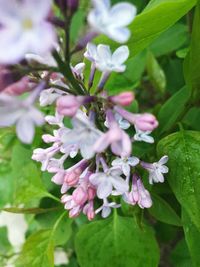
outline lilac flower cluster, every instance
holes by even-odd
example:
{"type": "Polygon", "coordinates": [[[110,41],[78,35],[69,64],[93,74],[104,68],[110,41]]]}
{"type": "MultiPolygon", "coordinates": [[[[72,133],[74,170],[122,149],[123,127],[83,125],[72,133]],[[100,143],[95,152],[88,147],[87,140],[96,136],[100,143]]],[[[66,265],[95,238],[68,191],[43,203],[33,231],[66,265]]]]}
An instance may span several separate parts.
{"type": "MultiPolygon", "coordinates": [[[[126,92],[111,96],[106,89],[106,83],[112,72],[123,73],[126,69],[125,63],[129,56],[128,46],[122,45],[112,53],[109,46],[102,44],[96,45],[91,42],[93,38],[99,34],[104,34],[115,41],[121,43],[126,42],[130,36],[130,32],[127,26],[135,19],[136,9],[131,3],[120,3],[111,7],[109,0],[92,0],[93,7],[88,16],[90,30],[86,36],[80,40],[73,51],[74,53],[85,46],[84,57],[91,62],[91,67],[88,85],[86,88],[84,75],[85,63],[81,62],[75,66],[71,65],[69,52],[64,61],[60,54],[61,48],[56,38],[55,25],[62,22],[56,21],[52,14],[50,0],[37,1],[29,0],[20,1],[14,0],[6,1],[0,0],[1,9],[0,13],[1,33],[4,37],[0,45],[0,92],[0,126],[7,126],[16,125],[16,131],[20,141],[30,144],[34,138],[35,126],[41,126],[46,122],[54,128],[53,134],[45,134],[41,137],[46,144],[50,144],[49,148],[38,148],[34,150],[32,159],[42,163],[41,169],[53,174],[52,181],[56,184],[61,186],[61,201],[69,212],[69,217],[77,217],[82,211],[91,221],[99,211],[105,219],[111,212],[111,208],[120,208],[120,195],[127,204],[136,205],[143,209],[151,207],[152,203],[150,193],[145,187],[139,174],[141,168],[149,171],[149,184],[164,182],[163,174],[168,172],[168,168],[164,165],[168,159],[166,155],[157,162],[153,163],[144,162],[133,155],[135,142],[142,142],[153,143],[154,139],[150,134],[159,125],[154,115],[147,113],[131,113],[125,107],[131,105],[134,100],[134,93],[126,92]],[[22,70],[31,69],[30,75],[23,75],[16,80],[9,67],[21,62],[22,70]],[[34,105],[38,97],[41,107],[50,106],[55,108],[55,115],[44,116],[34,105]],[[95,90],[93,85],[97,70],[102,73],[95,90]],[[75,159],[76,164],[68,168],[66,166],[68,157],[75,159]],[[60,61],[67,69],[66,77],[60,67],[60,61]],[[70,118],[71,127],[67,127],[65,123],[65,117],[70,118]],[[5,53],[7,48],[13,53],[5,53]],[[25,97],[18,97],[25,93],[25,97]],[[35,65],[41,67],[35,69],[35,65]],[[36,69],[38,75],[34,75],[36,69]],[[102,205],[98,207],[100,201],[102,205]]],[[[78,6],[78,1],[63,1],[55,1],[67,18],[73,15],[78,6]],[[70,12],[65,12],[66,8],[70,12]]]]}

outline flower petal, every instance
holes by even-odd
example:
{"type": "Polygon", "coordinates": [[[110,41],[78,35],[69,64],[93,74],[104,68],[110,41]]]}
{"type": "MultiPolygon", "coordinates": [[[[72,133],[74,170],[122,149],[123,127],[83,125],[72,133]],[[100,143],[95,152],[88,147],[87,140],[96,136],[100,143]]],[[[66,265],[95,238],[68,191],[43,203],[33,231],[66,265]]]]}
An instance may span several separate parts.
{"type": "Polygon", "coordinates": [[[164,156],[160,159],[158,163],[162,165],[166,163],[167,163],[168,159],[169,159],[167,155],[164,156]]]}
{"type": "Polygon", "coordinates": [[[108,36],[115,41],[120,43],[124,43],[127,42],[130,37],[131,34],[129,29],[125,28],[116,28],[110,27],[106,30],[108,31],[108,36]]]}
{"type": "Polygon", "coordinates": [[[108,206],[104,206],[102,210],[102,214],[101,214],[103,218],[107,218],[110,214],[111,212],[111,208],[108,206]]]}
{"type": "Polygon", "coordinates": [[[112,192],[112,184],[109,178],[104,178],[106,179],[103,179],[101,183],[98,185],[97,190],[97,196],[101,199],[107,198],[112,192]]]}
{"type": "Polygon", "coordinates": [[[97,46],[97,50],[98,60],[102,61],[100,62],[106,64],[109,62],[111,62],[111,60],[112,56],[110,48],[108,45],[103,45],[101,44],[97,46]]]}
{"type": "Polygon", "coordinates": [[[129,189],[129,187],[127,183],[124,179],[119,176],[115,176],[114,178],[113,175],[111,179],[113,187],[118,191],[118,192],[123,193],[127,192],[129,189]]]}
{"type": "Polygon", "coordinates": [[[136,13],[137,11],[135,6],[129,3],[117,3],[119,4],[115,4],[111,9],[110,14],[110,19],[111,23],[115,25],[115,27],[123,27],[128,25],[132,22],[136,15],[136,13]]]}
{"type": "Polygon", "coordinates": [[[121,65],[128,59],[129,55],[129,50],[127,46],[120,46],[119,48],[115,50],[112,56],[112,61],[114,65],[121,65]]]}
{"type": "Polygon", "coordinates": [[[35,131],[35,127],[34,123],[30,117],[25,115],[26,116],[22,116],[17,122],[16,127],[16,131],[19,138],[22,142],[28,144],[32,143],[34,136],[35,131]]]}

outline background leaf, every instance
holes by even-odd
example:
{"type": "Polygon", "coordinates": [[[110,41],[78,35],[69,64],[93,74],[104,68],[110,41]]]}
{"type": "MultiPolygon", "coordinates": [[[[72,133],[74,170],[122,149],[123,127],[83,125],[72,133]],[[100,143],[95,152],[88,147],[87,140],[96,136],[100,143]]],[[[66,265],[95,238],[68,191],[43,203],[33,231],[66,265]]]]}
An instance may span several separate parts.
{"type": "Polygon", "coordinates": [[[200,252],[199,254],[200,248],[200,232],[197,228],[192,222],[186,211],[183,208],[182,210],[182,219],[184,228],[185,236],[186,241],[189,249],[193,264],[194,267],[199,267],[200,257],[200,252]]]}
{"type": "Polygon", "coordinates": [[[182,206],[186,210],[192,221],[199,230],[200,228],[200,196],[199,192],[200,184],[200,133],[198,132],[181,130],[181,131],[170,135],[161,140],[158,145],[158,155],[169,155],[169,160],[168,164],[170,172],[167,178],[169,183],[178,200],[182,206]]]}
{"type": "Polygon", "coordinates": [[[159,250],[152,231],[149,227],[144,225],[141,229],[131,218],[121,217],[116,215],[112,218],[90,223],[81,228],[77,235],[75,245],[79,263],[81,267],[120,267],[154,267],[158,266],[159,256],[159,250]]]}
{"type": "Polygon", "coordinates": [[[158,220],[165,223],[177,226],[181,226],[182,225],[181,220],[179,217],[170,205],[162,198],[157,195],[153,194],[152,194],[151,198],[152,196],[153,203],[152,207],[147,210],[150,212],[151,216],[152,215],[158,220]]]}
{"type": "Polygon", "coordinates": [[[51,230],[42,230],[34,234],[29,237],[24,245],[21,253],[19,257],[16,262],[16,267],[23,267],[27,266],[36,267],[42,266],[40,267],[54,267],[54,262],[53,255],[54,249],[53,240],[51,234],[51,230]]]}

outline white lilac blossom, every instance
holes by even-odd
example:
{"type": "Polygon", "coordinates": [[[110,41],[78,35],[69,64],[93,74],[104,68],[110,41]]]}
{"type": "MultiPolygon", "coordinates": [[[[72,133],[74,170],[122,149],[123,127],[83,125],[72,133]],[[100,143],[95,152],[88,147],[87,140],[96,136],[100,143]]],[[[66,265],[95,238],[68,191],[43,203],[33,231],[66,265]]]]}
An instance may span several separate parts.
{"type": "MultiPolygon", "coordinates": [[[[127,120],[123,119],[123,117],[117,113],[114,114],[115,120],[116,120],[118,124],[121,129],[126,130],[130,127],[130,124],[127,120]]],[[[108,129],[108,123],[107,118],[104,124],[108,129]]]]}
{"type": "Polygon", "coordinates": [[[56,111],[55,116],[51,115],[46,116],[45,119],[46,122],[51,125],[56,125],[62,128],[63,127],[64,127],[63,121],[64,117],[65,116],[61,115],[56,111]]]}
{"type": "Polygon", "coordinates": [[[42,113],[36,108],[34,106],[31,99],[32,95],[28,98],[24,100],[18,98],[13,96],[9,96],[5,94],[1,94],[0,97],[0,127],[6,127],[14,125],[16,125],[16,131],[17,135],[22,142],[27,144],[31,143],[34,137],[35,129],[36,126],[41,126],[44,122],[44,118],[42,113]]]}
{"type": "Polygon", "coordinates": [[[97,61],[97,46],[95,44],[89,43],[88,43],[86,47],[86,52],[85,50],[84,57],[86,58],[90,61],[94,63],[97,61]]]}
{"type": "Polygon", "coordinates": [[[125,176],[128,177],[130,175],[131,167],[134,167],[139,164],[140,160],[136,157],[132,156],[132,157],[116,158],[116,159],[112,161],[112,165],[113,167],[117,167],[121,168],[122,171],[125,176]]]}
{"type": "Polygon", "coordinates": [[[34,53],[39,55],[43,55],[49,51],[53,48],[56,41],[56,37],[55,32],[53,27],[46,19],[50,11],[52,2],[51,0],[27,0],[23,1],[11,0],[8,1],[0,0],[0,22],[1,26],[0,31],[1,38],[0,47],[0,64],[10,64],[15,63],[19,61],[24,58],[26,53],[34,53]]]}
{"type": "Polygon", "coordinates": [[[122,171],[118,168],[109,168],[111,169],[107,169],[105,172],[101,172],[93,174],[90,176],[90,180],[91,184],[95,186],[97,189],[97,195],[100,199],[104,199],[111,195],[113,188],[120,194],[127,192],[129,187],[125,180],[121,177],[122,173],[122,171]]]}
{"type": "Polygon", "coordinates": [[[82,62],[77,64],[73,67],[72,65],[71,68],[73,73],[77,79],[79,79],[83,80],[84,77],[83,74],[85,67],[85,63],[82,62]]]}
{"type": "Polygon", "coordinates": [[[152,163],[141,162],[141,166],[149,172],[149,182],[150,184],[157,183],[163,183],[164,181],[164,174],[168,173],[168,167],[163,164],[166,164],[168,160],[168,156],[164,156],[157,162],[152,163]]]}
{"type": "Polygon", "coordinates": [[[86,159],[92,158],[95,154],[95,151],[93,147],[96,142],[102,134],[94,125],[89,119],[83,112],[80,112],[72,119],[73,129],[67,133],[62,137],[62,140],[63,144],[67,145],[71,145],[75,144],[79,147],[82,157],[86,159]]]}
{"type": "Polygon", "coordinates": [[[129,50],[127,46],[121,46],[115,50],[113,54],[112,53],[109,46],[107,45],[100,44],[96,47],[94,44],[89,43],[86,48],[86,53],[85,51],[84,55],[88,60],[92,62],[91,67],[91,71],[89,81],[89,87],[91,87],[93,83],[96,68],[102,72],[102,75],[98,85],[98,89],[102,89],[109,76],[112,72],[116,72],[120,73],[125,71],[126,67],[124,63],[127,59],[129,55],[129,50]]]}
{"type": "Polygon", "coordinates": [[[126,42],[129,38],[130,36],[130,32],[127,26],[132,22],[136,15],[136,10],[135,6],[127,2],[115,4],[112,8],[109,0],[92,0],[94,7],[89,14],[88,19],[88,21],[94,31],[98,33],[102,33],[106,35],[117,42],[122,43],[126,42]]]}
{"type": "Polygon", "coordinates": [[[40,100],[39,98],[40,103],[40,106],[44,107],[52,104],[60,97],[66,93],[61,90],[54,88],[49,88],[51,89],[47,89],[43,90],[40,94],[40,100]]]}
{"type": "Polygon", "coordinates": [[[151,131],[142,131],[138,129],[135,127],[136,132],[133,138],[134,141],[140,141],[140,142],[142,141],[148,143],[154,143],[154,139],[151,135],[150,137],[151,131]]]}
{"type": "Polygon", "coordinates": [[[95,64],[96,62],[96,68],[102,72],[106,73],[117,72],[124,72],[126,68],[126,65],[124,65],[125,62],[128,58],[129,54],[129,50],[127,46],[121,46],[115,50],[113,54],[112,53],[109,46],[101,44],[100,43],[97,47],[97,52],[96,56],[94,53],[94,59],[96,58],[95,64]]]}
{"type": "Polygon", "coordinates": [[[110,215],[111,211],[111,208],[119,208],[121,205],[114,202],[110,202],[110,204],[106,198],[104,200],[103,198],[103,203],[101,207],[100,207],[94,212],[97,214],[101,212],[101,216],[104,218],[106,218],[110,215]]]}

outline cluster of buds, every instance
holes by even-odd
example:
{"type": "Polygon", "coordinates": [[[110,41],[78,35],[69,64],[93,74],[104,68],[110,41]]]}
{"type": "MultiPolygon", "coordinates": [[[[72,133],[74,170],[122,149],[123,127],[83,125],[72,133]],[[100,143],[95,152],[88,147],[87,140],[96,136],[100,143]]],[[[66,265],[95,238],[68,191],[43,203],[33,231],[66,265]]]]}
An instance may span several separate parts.
{"type": "Polygon", "coordinates": [[[34,150],[32,158],[42,164],[41,169],[53,174],[52,181],[61,187],[61,201],[69,212],[69,217],[77,217],[82,211],[91,221],[99,211],[105,219],[111,212],[111,208],[120,208],[119,195],[130,205],[138,204],[140,208],[149,208],[152,204],[150,193],[144,186],[140,173],[142,168],[149,172],[149,184],[165,181],[163,174],[168,172],[168,168],[164,165],[168,159],[166,155],[157,162],[149,164],[134,156],[134,142],[142,142],[153,143],[154,139],[150,134],[158,126],[158,122],[154,115],[147,113],[132,113],[125,108],[131,105],[135,98],[133,92],[128,91],[112,96],[106,88],[107,81],[113,72],[122,73],[127,69],[125,63],[129,56],[129,48],[125,45],[118,47],[113,53],[108,45],[100,44],[96,46],[91,40],[100,33],[119,43],[124,43],[130,38],[130,32],[127,26],[134,20],[136,13],[136,9],[131,3],[121,3],[111,6],[110,0],[92,0],[93,7],[88,16],[89,32],[75,44],[75,48],[71,52],[69,47],[70,41],[69,23],[79,4],[79,0],[54,0],[63,13],[65,21],[60,20],[53,15],[51,0],[25,0],[21,1],[13,0],[11,4],[0,0],[1,9],[0,14],[0,31],[2,38],[0,45],[0,114],[0,126],[11,126],[16,125],[16,131],[20,141],[30,144],[34,138],[35,126],[41,126],[46,122],[54,127],[53,134],[44,134],[42,138],[46,144],[52,144],[47,148],[38,148],[34,150]],[[86,65],[82,62],[73,67],[70,61],[71,56],[79,50],[85,48],[84,57],[91,62],[89,81],[86,86],[84,71],[86,65]],[[65,51],[58,45],[55,26],[63,27],[66,34],[66,44],[65,51]],[[55,115],[44,116],[42,112],[36,108],[35,103],[39,97],[41,107],[49,106],[55,111],[55,115]],[[95,89],[94,80],[96,76],[96,69],[102,73],[95,89]],[[68,157],[72,157],[75,164],[67,169],[68,157]],[[71,126],[67,127],[65,123],[65,117],[71,118],[71,126]],[[25,97],[18,97],[25,93],[25,97]]]}

